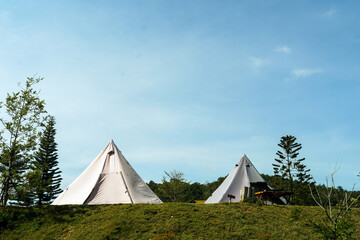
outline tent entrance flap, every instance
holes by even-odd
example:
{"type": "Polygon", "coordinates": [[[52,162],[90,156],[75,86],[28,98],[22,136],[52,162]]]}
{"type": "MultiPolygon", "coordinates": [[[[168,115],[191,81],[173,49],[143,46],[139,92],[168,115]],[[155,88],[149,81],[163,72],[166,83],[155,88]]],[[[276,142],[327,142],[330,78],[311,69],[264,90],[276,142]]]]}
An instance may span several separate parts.
{"type": "Polygon", "coordinates": [[[116,172],[112,173],[107,173],[101,174],[99,180],[93,190],[89,197],[84,204],[102,204],[107,203],[105,204],[122,203],[130,203],[132,202],[120,172],[116,172]]]}

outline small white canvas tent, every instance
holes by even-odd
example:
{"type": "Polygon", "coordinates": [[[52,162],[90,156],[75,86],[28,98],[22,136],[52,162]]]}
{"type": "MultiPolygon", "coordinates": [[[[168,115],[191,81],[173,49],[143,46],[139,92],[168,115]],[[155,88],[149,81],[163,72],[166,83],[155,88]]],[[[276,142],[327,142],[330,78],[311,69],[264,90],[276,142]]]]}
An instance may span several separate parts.
{"type": "Polygon", "coordinates": [[[107,204],[130,203],[163,203],[140,177],[131,166],[116,146],[112,140],[96,159],[88,166],[82,174],[59,195],[51,205],[82,204],[107,204]]]}
{"type": "Polygon", "coordinates": [[[229,194],[236,198],[230,200],[233,202],[240,202],[241,200],[240,196],[246,193],[241,192],[244,191],[244,187],[254,187],[261,190],[271,189],[264,180],[249,159],[244,155],[241,159],[235,166],[234,168],[222,183],[212,194],[204,203],[216,203],[229,201],[229,194]]]}

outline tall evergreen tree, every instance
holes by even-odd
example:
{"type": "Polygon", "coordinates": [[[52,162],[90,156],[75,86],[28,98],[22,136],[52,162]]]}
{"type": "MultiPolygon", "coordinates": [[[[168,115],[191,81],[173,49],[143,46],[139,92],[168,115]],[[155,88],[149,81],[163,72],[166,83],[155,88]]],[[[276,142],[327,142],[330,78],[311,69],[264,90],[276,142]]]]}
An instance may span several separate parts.
{"type": "Polygon", "coordinates": [[[55,125],[55,117],[50,117],[47,124],[40,141],[40,146],[38,150],[35,154],[35,159],[32,165],[33,173],[30,177],[35,184],[34,188],[36,197],[36,202],[38,205],[47,204],[49,203],[61,192],[60,185],[62,179],[60,175],[61,171],[59,170],[58,163],[57,144],[55,141],[55,136],[56,132],[55,125]]]}
{"type": "Polygon", "coordinates": [[[275,176],[276,175],[281,175],[283,179],[287,179],[289,184],[287,190],[293,192],[294,180],[297,180],[302,183],[310,181],[311,177],[309,173],[310,169],[306,169],[306,166],[302,162],[306,159],[304,158],[298,159],[299,152],[302,148],[301,144],[296,142],[296,137],[289,135],[281,137],[280,143],[277,145],[283,149],[275,154],[279,157],[275,158],[276,164],[272,164],[273,166],[275,176]]]}

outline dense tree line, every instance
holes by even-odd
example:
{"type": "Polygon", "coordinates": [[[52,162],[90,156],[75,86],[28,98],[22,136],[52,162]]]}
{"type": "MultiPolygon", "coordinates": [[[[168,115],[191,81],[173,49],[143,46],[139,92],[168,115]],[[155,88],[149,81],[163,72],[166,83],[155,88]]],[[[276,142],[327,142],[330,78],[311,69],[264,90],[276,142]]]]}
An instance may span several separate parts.
{"type": "Polygon", "coordinates": [[[193,202],[196,200],[205,200],[217,189],[226,177],[219,177],[216,181],[203,183],[196,182],[192,183],[188,181],[184,178],[182,173],[175,170],[169,173],[165,172],[166,176],[164,176],[161,183],[155,183],[154,181],[150,181],[148,184],[154,193],[164,202],[193,202]]]}
{"type": "MultiPolygon", "coordinates": [[[[164,186],[164,178],[161,183],[155,183],[153,180],[148,183],[149,186],[159,197],[163,202],[185,202],[193,202],[196,200],[206,200],[220,185],[226,177],[220,177],[216,180],[212,182],[200,183],[197,182],[191,183],[184,179],[183,175],[181,175],[181,180],[183,184],[180,191],[177,192],[178,196],[174,198],[169,197],[165,192],[167,188],[166,186],[166,182],[164,186]]],[[[316,205],[316,204],[311,196],[310,191],[309,185],[314,187],[315,183],[310,184],[301,182],[297,180],[293,180],[294,191],[294,195],[291,204],[296,205],[305,205],[312,206],[316,205]]],[[[277,190],[286,190],[289,185],[289,180],[284,179],[280,176],[275,175],[271,176],[272,175],[261,174],[265,181],[273,188],[277,190]]],[[[339,203],[344,196],[347,191],[340,186],[335,189],[331,198],[331,203],[335,205],[339,203]]],[[[326,191],[326,187],[323,183],[319,185],[316,185],[319,191],[324,192],[326,191]]],[[[360,191],[353,192],[353,197],[355,198],[360,195],[360,191]]],[[[166,179],[166,181],[171,181],[171,179],[166,179]]]]}

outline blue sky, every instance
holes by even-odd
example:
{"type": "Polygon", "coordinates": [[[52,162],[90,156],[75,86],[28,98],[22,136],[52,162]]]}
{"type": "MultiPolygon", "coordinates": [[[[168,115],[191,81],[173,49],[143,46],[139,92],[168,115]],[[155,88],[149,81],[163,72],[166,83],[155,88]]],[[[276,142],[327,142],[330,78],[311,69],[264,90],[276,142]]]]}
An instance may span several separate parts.
{"type": "Polygon", "coordinates": [[[335,176],[337,184],[349,188],[359,180],[356,176],[360,169],[360,95],[360,4],[356,1],[123,1],[0,1],[0,97],[4,100],[7,92],[18,91],[17,82],[23,82],[29,75],[46,77],[39,85],[48,110],[57,120],[57,137],[60,167],[63,172],[63,188],[71,183],[112,139],[141,177],[146,181],[153,180],[159,183],[165,171],[181,170],[187,179],[196,182],[212,181],[228,173],[243,154],[247,155],[261,173],[273,174],[272,165],[281,135],[293,134],[303,146],[300,154],[318,182],[323,182],[337,163],[341,166],[335,176]]]}

